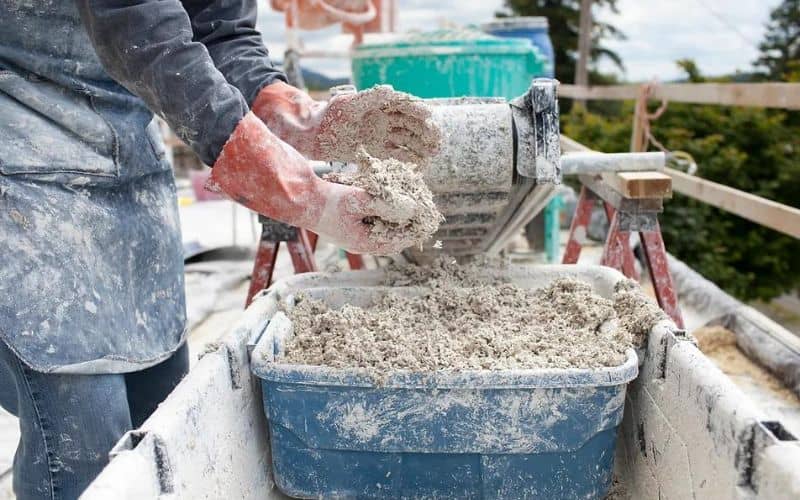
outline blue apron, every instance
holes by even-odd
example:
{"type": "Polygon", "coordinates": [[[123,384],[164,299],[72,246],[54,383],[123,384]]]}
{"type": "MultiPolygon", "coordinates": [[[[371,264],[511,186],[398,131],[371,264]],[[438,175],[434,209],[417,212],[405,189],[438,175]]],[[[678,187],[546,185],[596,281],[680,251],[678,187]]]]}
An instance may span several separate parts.
{"type": "Polygon", "coordinates": [[[184,342],[185,310],[182,251],[175,186],[156,122],[144,103],[108,76],[97,58],[72,1],[0,1],[0,16],[4,27],[0,32],[0,256],[0,338],[26,363],[38,371],[68,373],[119,373],[140,370],[168,358],[184,342]]]}

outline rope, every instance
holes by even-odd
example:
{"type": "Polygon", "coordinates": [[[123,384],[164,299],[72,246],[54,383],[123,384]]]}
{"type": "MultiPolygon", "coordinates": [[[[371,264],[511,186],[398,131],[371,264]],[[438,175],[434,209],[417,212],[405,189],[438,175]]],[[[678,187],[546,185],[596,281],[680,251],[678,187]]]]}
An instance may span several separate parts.
{"type": "Polygon", "coordinates": [[[638,117],[639,125],[643,138],[647,140],[647,144],[641,144],[641,150],[646,150],[648,143],[667,155],[667,162],[673,166],[685,171],[690,175],[694,175],[697,171],[697,165],[693,157],[688,152],[677,150],[670,150],[663,145],[654,135],[651,128],[651,123],[661,117],[668,108],[668,99],[662,98],[660,106],[652,113],[648,110],[647,101],[654,96],[658,83],[653,81],[643,86],[639,98],[636,102],[636,116],[638,117]]]}

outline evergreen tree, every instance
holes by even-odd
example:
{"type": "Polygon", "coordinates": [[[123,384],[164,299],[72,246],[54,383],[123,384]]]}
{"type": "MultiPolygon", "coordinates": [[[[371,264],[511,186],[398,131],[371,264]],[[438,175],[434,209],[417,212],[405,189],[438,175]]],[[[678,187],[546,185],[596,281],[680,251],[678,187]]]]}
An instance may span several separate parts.
{"type": "Polygon", "coordinates": [[[764,39],[760,45],[761,55],[756,62],[757,66],[765,70],[767,78],[774,81],[800,81],[800,0],[785,0],[778,7],[771,12],[770,20],[767,24],[767,31],[764,39]]]}
{"type": "Polygon", "coordinates": [[[705,77],[703,77],[701,73],[699,68],[696,63],[693,59],[681,59],[675,62],[687,75],[687,79],[689,83],[701,83],[706,81],[705,77]]]}

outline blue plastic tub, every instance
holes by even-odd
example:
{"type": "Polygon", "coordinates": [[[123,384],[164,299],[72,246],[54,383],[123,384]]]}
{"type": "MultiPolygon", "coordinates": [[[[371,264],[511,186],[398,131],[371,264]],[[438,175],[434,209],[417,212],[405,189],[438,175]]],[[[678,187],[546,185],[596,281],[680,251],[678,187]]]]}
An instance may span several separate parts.
{"type": "Polygon", "coordinates": [[[547,17],[510,17],[496,19],[481,25],[481,29],[485,32],[498,37],[507,38],[521,38],[529,40],[537,47],[546,60],[544,73],[536,76],[554,78],[555,53],[549,33],[549,27],[547,17]]]}
{"type": "MultiPolygon", "coordinates": [[[[548,499],[603,498],[610,486],[617,429],[623,415],[626,384],[638,375],[637,355],[630,349],[625,363],[619,367],[598,369],[489,371],[417,373],[395,372],[378,385],[362,370],[284,364],[274,361],[292,327],[287,317],[279,311],[271,319],[252,353],[252,370],[262,380],[263,400],[269,426],[274,477],[279,489],[289,496],[301,498],[446,498],[458,499],[501,498],[537,498],[548,499]]],[[[304,292],[330,302],[334,308],[343,302],[362,303],[379,288],[349,288],[331,294],[331,289],[313,288],[304,292]]]]}

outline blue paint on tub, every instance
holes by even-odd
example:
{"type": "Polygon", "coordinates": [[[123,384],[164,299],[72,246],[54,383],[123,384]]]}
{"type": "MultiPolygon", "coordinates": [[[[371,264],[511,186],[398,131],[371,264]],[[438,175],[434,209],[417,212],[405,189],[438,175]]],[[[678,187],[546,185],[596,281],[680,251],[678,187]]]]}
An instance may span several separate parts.
{"type": "Polygon", "coordinates": [[[275,360],[283,343],[274,341],[279,328],[267,328],[253,354],[252,371],[261,379],[265,412],[268,418],[275,482],[284,493],[297,498],[456,498],[460,499],[517,498],[546,498],[550,499],[603,498],[610,486],[617,431],[623,415],[626,386],[638,373],[637,357],[631,349],[623,366],[599,369],[476,371],[422,373],[396,372],[377,382],[364,370],[286,364],[275,360]]]}

